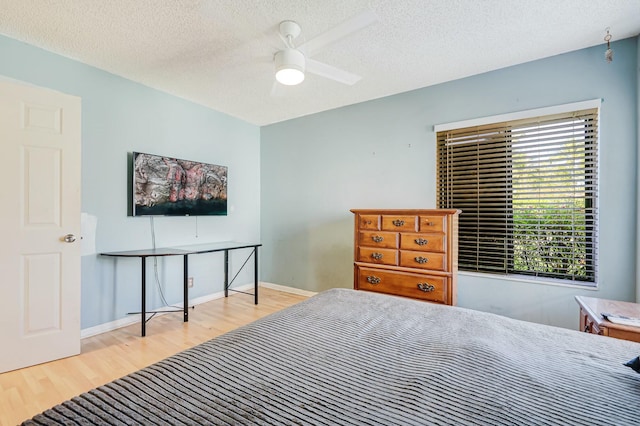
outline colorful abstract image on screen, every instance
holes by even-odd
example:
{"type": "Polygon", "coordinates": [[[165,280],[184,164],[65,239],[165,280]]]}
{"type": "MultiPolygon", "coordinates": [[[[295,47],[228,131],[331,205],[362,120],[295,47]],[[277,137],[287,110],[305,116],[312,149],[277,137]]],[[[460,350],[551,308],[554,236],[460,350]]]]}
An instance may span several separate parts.
{"type": "Polygon", "coordinates": [[[133,157],[133,215],[195,216],[200,215],[227,215],[227,167],[218,165],[134,152],[133,157]]]}

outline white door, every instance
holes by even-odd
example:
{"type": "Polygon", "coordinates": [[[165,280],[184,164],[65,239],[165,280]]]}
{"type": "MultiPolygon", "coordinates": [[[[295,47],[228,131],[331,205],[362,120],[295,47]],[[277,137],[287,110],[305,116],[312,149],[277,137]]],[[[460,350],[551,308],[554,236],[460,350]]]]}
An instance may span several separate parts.
{"type": "Polygon", "coordinates": [[[0,79],[0,373],[80,353],[80,181],[81,109],[80,98],[0,79]]]}

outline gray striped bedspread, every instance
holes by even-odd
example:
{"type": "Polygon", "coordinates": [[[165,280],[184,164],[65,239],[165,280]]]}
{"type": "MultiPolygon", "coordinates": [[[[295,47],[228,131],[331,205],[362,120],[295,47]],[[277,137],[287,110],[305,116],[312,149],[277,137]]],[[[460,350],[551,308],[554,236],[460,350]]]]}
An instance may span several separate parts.
{"type": "Polygon", "coordinates": [[[346,425],[640,425],[640,375],[621,364],[640,354],[640,344],[505,318],[500,316],[361,291],[334,289],[264,318],[67,401],[23,423],[27,425],[74,424],[141,424],[346,425]]]}

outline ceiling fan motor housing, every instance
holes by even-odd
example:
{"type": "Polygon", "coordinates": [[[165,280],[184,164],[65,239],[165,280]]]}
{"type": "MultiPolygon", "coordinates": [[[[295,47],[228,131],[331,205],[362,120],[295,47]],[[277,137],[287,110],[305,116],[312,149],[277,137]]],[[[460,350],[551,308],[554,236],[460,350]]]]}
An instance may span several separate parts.
{"type": "Polygon", "coordinates": [[[305,64],[305,57],[300,51],[291,48],[287,48],[276,52],[275,59],[276,77],[279,82],[286,85],[293,85],[298,84],[304,80],[305,64]]]}

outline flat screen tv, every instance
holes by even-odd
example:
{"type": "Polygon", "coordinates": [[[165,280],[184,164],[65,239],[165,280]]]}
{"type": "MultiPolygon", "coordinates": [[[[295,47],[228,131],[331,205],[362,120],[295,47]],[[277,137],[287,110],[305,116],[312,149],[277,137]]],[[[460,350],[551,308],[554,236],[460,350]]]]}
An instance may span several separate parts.
{"type": "Polygon", "coordinates": [[[151,215],[174,216],[222,215],[227,215],[227,167],[223,166],[144,153],[133,152],[132,179],[133,192],[132,215],[137,216],[151,215]]]}

